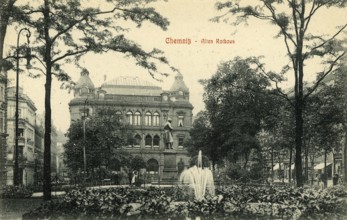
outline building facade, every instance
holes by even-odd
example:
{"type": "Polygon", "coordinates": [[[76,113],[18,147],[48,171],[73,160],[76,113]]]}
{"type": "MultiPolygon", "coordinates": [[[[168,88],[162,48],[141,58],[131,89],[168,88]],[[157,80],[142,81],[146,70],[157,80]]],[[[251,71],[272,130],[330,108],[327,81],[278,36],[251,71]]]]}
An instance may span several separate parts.
{"type": "Polygon", "coordinates": [[[74,91],[74,99],[69,103],[70,109],[71,121],[77,120],[81,119],[84,115],[94,115],[98,108],[112,108],[116,110],[116,114],[123,116],[123,119],[133,127],[135,143],[128,146],[124,146],[128,151],[135,155],[140,155],[147,164],[147,173],[153,175],[155,179],[165,179],[165,168],[164,163],[170,163],[171,174],[175,172],[177,176],[184,168],[188,166],[189,160],[188,154],[184,145],[185,141],[189,136],[189,131],[192,125],[192,111],[193,107],[189,100],[189,90],[185,83],[181,74],[176,74],[174,82],[170,90],[164,91],[161,87],[156,86],[137,77],[119,77],[110,81],[105,82],[98,88],[96,88],[90,78],[88,73],[84,72],[81,76],[76,85],[74,91]],[[173,150],[171,150],[170,162],[165,161],[165,154],[166,150],[164,140],[164,124],[167,122],[168,118],[172,118],[173,136],[173,150]]]}
{"type": "Polygon", "coordinates": [[[6,186],[6,160],[7,144],[6,146],[7,126],[6,121],[7,121],[6,117],[7,105],[6,96],[7,98],[6,91],[6,86],[7,80],[6,71],[3,71],[3,67],[1,65],[0,70],[0,191],[5,184],[6,186]]]}
{"type": "MultiPolygon", "coordinates": [[[[20,184],[29,185],[34,183],[35,171],[35,136],[36,114],[36,108],[34,104],[30,98],[23,93],[23,89],[19,87],[18,113],[19,117],[18,126],[18,142],[19,162],[20,184]]],[[[16,87],[10,87],[7,92],[8,96],[7,111],[8,112],[7,119],[8,134],[7,141],[7,159],[6,163],[7,179],[6,185],[13,185],[13,174],[15,151],[15,123],[16,101],[16,87]]]]}

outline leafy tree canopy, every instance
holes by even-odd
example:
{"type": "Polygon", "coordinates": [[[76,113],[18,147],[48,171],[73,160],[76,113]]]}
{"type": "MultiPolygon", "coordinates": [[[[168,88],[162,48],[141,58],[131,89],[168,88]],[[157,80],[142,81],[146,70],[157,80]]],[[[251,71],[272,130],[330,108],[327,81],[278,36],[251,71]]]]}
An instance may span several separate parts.
{"type": "Polygon", "coordinates": [[[98,114],[85,120],[79,120],[71,124],[71,125],[67,133],[68,141],[64,146],[65,150],[65,162],[70,169],[76,172],[79,169],[83,169],[83,148],[85,145],[87,158],[87,165],[88,169],[96,168],[102,165],[107,167],[112,165],[113,160],[116,158],[121,162],[126,161],[127,156],[121,153],[124,157],[119,156],[116,150],[127,145],[132,136],[131,128],[127,125],[121,122],[119,116],[116,115],[114,110],[108,109],[99,109],[98,114]],[[83,129],[85,123],[85,136],[83,129]]]}
{"type": "Polygon", "coordinates": [[[242,59],[238,57],[233,60],[220,64],[216,73],[211,79],[202,81],[205,88],[204,99],[206,110],[205,117],[198,120],[193,126],[192,133],[194,139],[194,129],[200,129],[202,133],[214,137],[215,142],[209,146],[214,151],[220,148],[219,155],[229,155],[230,160],[235,161],[242,156],[248,157],[252,149],[259,149],[259,144],[256,135],[263,128],[272,123],[270,119],[275,110],[276,96],[271,95],[271,84],[269,80],[262,72],[257,64],[257,59],[253,58],[242,59]],[[207,117],[207,122],[201,121],[206,119],[207,117]]]}

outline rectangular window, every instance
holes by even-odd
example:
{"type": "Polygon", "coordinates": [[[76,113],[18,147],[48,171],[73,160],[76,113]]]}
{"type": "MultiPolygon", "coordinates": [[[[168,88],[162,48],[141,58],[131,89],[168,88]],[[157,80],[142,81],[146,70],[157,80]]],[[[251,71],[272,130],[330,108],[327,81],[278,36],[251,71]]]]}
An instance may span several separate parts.
{"type": "Polygon", "coordinates": [[[184,125],[183,126],[183,121],[184,117],[182,116],[178,116],[178,127],[183,127],[184,125]]]}
{"type": "Polygon", "coordinates": [[[24,156],[23,152],[24,146],[18,146],[18,153],[19,157],[23,157],[24,156]]]}
{"type": "Polygon", "coordinates": [[[18,136],[20,137],[24,137],[24,129],[23,128],[19,128],[18,131],[18,136]]]}
{"type": "Polygon", "coordinates": [[[183,147],[184,142],[184,138],[185,137],[182,136],[178,137],[178,145],[179,147],[183,147]]]}

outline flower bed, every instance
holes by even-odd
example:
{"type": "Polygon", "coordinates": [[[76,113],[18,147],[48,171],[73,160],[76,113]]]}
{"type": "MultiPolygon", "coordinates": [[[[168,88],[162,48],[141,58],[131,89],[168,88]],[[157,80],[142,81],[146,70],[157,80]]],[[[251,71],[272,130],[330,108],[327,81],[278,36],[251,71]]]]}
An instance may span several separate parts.
{"type": "Polygon", "coordinates": [[[0,196],[1,198],[10,199],[26,198],[30,198],[32,196],[33,192],[34,191],[26,187],[22,186],[5,186],[2,191],[2,193],[0,196]]]}
{"type": "Polygon", "coordinates": [[[123,216],[144,216],[149,219],[183,217],[205,216],[207,218],[210,216],[219,216],[223,217],[228,216],[242,216],[286,218],[298,218],[301,216],[322,216],[328,213],[333,213],[338,217],[345,214],[343,206],[345,205],[342,200],[327,191],[316,191],[312,189],[271,187],[230,186],[225,189],[217,191],[215,197],[206,198],[202,201],[192,200],[185,200],[185,191],[178,187],[168,188],[148,188],[144,189],[138,188],[120,188],[77,190],[72,190],[67,194],[62,202],[55,202],[47,203],[23,216],[24,219],[61,218],[73,218],[94,217],[109,218],[123,216]]]}

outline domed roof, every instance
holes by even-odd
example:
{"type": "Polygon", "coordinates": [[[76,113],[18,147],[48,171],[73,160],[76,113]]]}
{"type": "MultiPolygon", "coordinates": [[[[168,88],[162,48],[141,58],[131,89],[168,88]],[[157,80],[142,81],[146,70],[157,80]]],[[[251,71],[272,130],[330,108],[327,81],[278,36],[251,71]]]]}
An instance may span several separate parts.
{"type": "Polygon", "coordinates": [[[89,72],[85,70],[84,69],[81,73],[81,75],[75,86],[76,89],[83,88],[81,87],[86,87],[90,89],[95,89],[95,87],[89,76],[89,72]]]}
{"type": "Polygon", "coordinates": [[[138,77],[121,76],[114,79],[104,83],[101,85],[101,89],[105,90],[107,94],[122,95],[128,95],[149,96],[160,96],[161,92],[162,92],[162,88],[144,80],[138,77]]]}
{"type": "Polygon", "coordinates": [[[139,87],[156,87],[161,88],[153,84],[144,80],[139,78],[140,77],[133,77],[121,76],[109,81],[102,84],[102,87],[117,86],[129,86],[134,87],[132,86],[139,87]]]}
{"type": "Polygon", "coordinates": [[[188,88],[183,80],[183,75],[181,73],[177,73],[175,77],[175,80],[173,84],[170,89],[170,91],[180,91],[189,92],[189,88],[188,88]]]}

